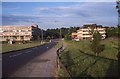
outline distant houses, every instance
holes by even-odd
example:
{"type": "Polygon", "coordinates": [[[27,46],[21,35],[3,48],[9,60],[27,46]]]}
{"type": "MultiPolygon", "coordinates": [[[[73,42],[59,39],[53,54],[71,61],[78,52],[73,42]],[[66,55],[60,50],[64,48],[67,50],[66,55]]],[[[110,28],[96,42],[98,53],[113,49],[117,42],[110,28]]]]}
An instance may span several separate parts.
{"type": "MultiPolygon", "coordinates": [[[[39,29],[38,25],[34,24],[36,25],[26,26],[0,26],[0,41],[5,42],[14,42],[12,41],[16,42],[20,42],[33,40],[40,39],[41,35],[41,31],[42,32],[40,28],[39,29]]],[[[106,38],[106,30],[105,32],[106,27],[101,26],[103,25],[91,24],[86,24],[88,25],[83,25],[83,27],[80,27],[79,30],[78,30],[75,32],[74,32],[71,34],[72,40],[77,40],[75,41],[84,40],[91,40],[93,35],[92,36],[92,32],[91,34],[92,30],[97,31],[101,34],[103,40],[104,39],[106,38]]]]}
{"type": "Polygon", "coordinates": [[[32,25],[30,26],[0,26],[0,41],[4,42],[6,41],[10,42],[9,41],[19,42],[26,41],[34,40],[38,38],[39,36],[40,38],[41,30],[42,29],[38,28],[38,25],[32,25]]]}
{"type": "Polygon", "coordinates": [[[83,25],[83,27],[82,27],[78,30],[75,32],[74,32],[71,34],[72,40],[77,40],[75,41],[84,40],[92,40],[93,39],[92,36],[93,36],[91,32],[92,32],[92,28],[94,33],[94,31],[98,31],[101,35],[103,40],[104,38],[105,40],[106,34],[105,28],[101,25],[94,24],[90,24],[88,25],[83,25]]]}

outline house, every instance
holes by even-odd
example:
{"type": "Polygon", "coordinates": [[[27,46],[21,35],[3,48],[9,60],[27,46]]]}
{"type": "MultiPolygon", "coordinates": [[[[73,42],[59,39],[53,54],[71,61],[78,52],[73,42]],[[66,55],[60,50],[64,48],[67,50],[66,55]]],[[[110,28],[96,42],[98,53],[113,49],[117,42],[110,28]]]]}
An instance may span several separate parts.
{"type": "Polygon", "coordinates": [[[94,32],[97,31],[101,34],[103,40],[104,38],[105,40],[106,34],[104,26],[103,28],[102,25],[90,24],[88,25],[83,25],[83,27],[78,30],[77,31],[76,33],[72,33],[72,35],[71,35],[73,40],[79,41],[80,40],[89,40],[93,39],[93,34],[94,32]],[[93,31],[93,32],[92,34],[92,29],[93,31]]]}
{"type": "Polygon", "coordinates": [[[39,36],[40,38],[41,30],[42,29],[38,28],[38,25],[33,25],[31,26],[0,26],[0,41],[4,42],[5,41],[13,41],[17,42],[24,41],[28,41],[37,39],[39,36]]]}

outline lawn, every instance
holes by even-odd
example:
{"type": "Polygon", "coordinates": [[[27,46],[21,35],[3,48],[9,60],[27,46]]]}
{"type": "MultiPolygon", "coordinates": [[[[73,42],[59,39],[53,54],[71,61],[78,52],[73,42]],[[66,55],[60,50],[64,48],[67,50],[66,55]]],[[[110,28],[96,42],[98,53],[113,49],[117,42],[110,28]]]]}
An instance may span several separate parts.
{"type": "MultiPolygon", "coordinates": [[[[118,41],[119,40],[110,38],[108,39],[103,40],[102,39],[101,44],[103,44],[105,48],[104,49],[98,56],[94,56],[96,55],[91,51],[90,47],[90,43],[92,42],[88,41],[85,41],[87,40],[77,42],[75,41],[65,41],[67,45],[67,47],[64,51],[60,56],[61,56],[61,60],[65,66],[67,66],[68,71],[70,72],[73,77],[112,77],[110,76],[114,77],[117,76],[118,64],[117,59],[118,61],[117,56],[118,52],[117,48],[119,47],[117,45],[118,41]]],[[[62,73],[60,73],[62,76],[63,71],[62,73]]]]}
{"type": "Polygon", "coordinates": [[[41,43],[37,41],[32,42],[23,44],[2,44],[2,53],[8,52],[9,51],[22,49],[36,46],[41,45],[41,43]]]}

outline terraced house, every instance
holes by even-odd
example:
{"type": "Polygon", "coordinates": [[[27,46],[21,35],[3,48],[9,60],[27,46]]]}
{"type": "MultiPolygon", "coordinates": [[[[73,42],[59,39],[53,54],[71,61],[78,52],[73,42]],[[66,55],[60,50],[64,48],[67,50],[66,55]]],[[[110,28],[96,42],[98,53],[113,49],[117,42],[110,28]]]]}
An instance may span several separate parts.
{"type": "Polygon", "coordinates": [[[105,28],[101,25],[91,24],[89,25],[83,25],[83,27],[82,27],[78,30],[76,30],[78,31],[71,34],[73,35],[71,35],[73,40],[79,41],[80,40],[89,40],[93,39],[92,36],[94,35],[91,33],[93,29],[93,33],[96,31],[98,31],[101,35],[103,40],[104,38],[105,40],[106,34],[105,28]]]}
{"type": "Polygon", "coordinates": [[[31,26],[1,26],[0,29],[0,41],[4,41],[2,42],[7,41],[13,41],[17,42],[26,41],[34,40],[38,38],[39,36],[40,38],[41,31],[38,27],[38,25],[33,25],[31,26]]]}

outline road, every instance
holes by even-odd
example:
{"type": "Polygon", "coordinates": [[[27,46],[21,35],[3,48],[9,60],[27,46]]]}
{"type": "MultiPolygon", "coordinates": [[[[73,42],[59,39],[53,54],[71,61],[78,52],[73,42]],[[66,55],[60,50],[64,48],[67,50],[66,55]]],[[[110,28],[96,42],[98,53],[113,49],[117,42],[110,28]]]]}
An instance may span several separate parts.
{"type": "Polygon", "coordinates": [[[29,49],[27,49],[15,52],[4,54],[2,56],[2,77],[12,77],[10,76],[15,77],[13,76],[18,77],[31,77],[29,76],[35,77],[46,76],[45,74],[48,72],[49,72],[48,75],[51,76],[50,73],[50,71],[45,72],[43,71],[46,70],[43,68],[47,68],[51,66],[49,64],[51,63],[51,65],[53,64],[52,61],[55,60],[55,53],[56,49],[52,46],[55,46],[57,42],[53,42],[53,40],[51,43],[44,45],[36,47],[29,49]],[[51,61],[50,57],[53,58],[51,61]],[[40,65],[41,67],[42,70],[40,70],[40,65]],[[47,64],[40,63],[43,62],[47,64]],[[44,73],[43,75],[41,72],[44,72],[44,73]],[[32,70],[32,74],[31,71],[28,70],[32,70]],[[48,59],[43,59],[46,58],[48,59]],[[35,63],[36,61],[36,65],[35,63]],[[36,68],[38,69],[35,69],[36,68]]]}

